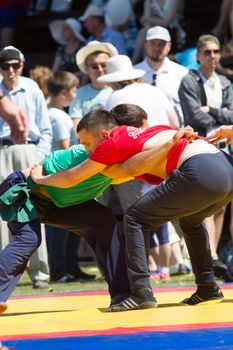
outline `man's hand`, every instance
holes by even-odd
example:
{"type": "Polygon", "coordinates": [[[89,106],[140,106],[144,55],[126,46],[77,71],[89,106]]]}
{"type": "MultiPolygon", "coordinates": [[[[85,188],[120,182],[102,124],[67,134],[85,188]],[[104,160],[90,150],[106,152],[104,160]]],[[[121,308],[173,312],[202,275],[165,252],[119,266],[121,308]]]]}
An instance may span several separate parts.
{"type": "Polygon", "coordinates": [[[20,108],[16,105],[6,96],[4,96],[0,101],[0,113],[4,119],[9,125],[11,129],[11,133],[12,139],[15,143],[20,143],[26,140],[28,133],[29,129],[27,116],[25,114],[20,108]]]}
{"type": "Polygon", "coordinates": [[[172,143],[173,144],[174,144],[180,139],[185,136],[189,141],[195,140],[198,136],[198,133],[193,131],[195,130],[190,126],[186,126],[186,127],[181,128],[177,130],[177,131],[174,135],[171,141],[172,143]]]}
{"type": "Polygon", "coordinates": [[[215,144],[224,139],[226,139],[226,145],[233,143],[233,125],[224,125],[219,128],[212,134],[206,137],[205,140],[209,141],[210,143],[215,144]]]}
{"type": "Polygon", "coordinates": [[[35,183],[40,184],[40,179],[43,178],[43,166],[41,164],[37,164],[33,166],[32,167],[30,171],[30,175],[32,179],[35,183]]]}

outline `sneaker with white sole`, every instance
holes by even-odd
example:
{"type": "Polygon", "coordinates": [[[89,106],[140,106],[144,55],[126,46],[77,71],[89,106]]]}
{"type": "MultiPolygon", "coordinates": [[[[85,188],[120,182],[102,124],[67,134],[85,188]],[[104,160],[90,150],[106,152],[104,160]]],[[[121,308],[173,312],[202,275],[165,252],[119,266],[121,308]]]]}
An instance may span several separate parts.
{"type": "Polygon", "coordinates": [[[181,304],[190,305],[196,305],[202,303],[206,303],[206,304],[210,303],[214,303],[221,302],[224,298],[224,296],[220,288],[216,285],[212,286],[198,286],[197,291],[190,296],[192,297],[187,298],[182,301],[181,300],[181,304]]]}
{"type": "Polygon", "coordinates": [[[129,297],[122,301],[121,303],[112,305],[108,308],[107,307],[106,312],[118,312],[134,310],[143,309],[156,308],[157,306],[157,302],[155,298],[152,299],[154,300],[147,300],[139,302],[135,300],[137,298],[133,297],[129,297]]]}

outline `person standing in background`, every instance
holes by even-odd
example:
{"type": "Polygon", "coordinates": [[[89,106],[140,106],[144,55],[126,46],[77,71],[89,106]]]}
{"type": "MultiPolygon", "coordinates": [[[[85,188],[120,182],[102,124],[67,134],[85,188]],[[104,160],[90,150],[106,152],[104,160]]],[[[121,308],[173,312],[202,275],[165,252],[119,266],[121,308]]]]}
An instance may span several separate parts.
{"type": "MultiPolygon", "coordinates": [[[[73,128],[73,124],[71,119],[64,109],[69,106],[71,101],[75,98],[77,88],[79,84],[78,78],[72,73],[64,71],[56,71],[48,80],[47,84],[50,101],[48,105],[49,111],[49,115],[51,120],[53,132],[52,151],[59,150],[63,150],[67,149],[71,146],[77,144],[77,137],[73,128]]],[[[50,272],[50,282],[60,282],[64,283],[69,282],[73,282],[79,280],[93,280],[96,275],[88,275],[80,269],[77,255],[80,240],[79,236],[62,228],[46,225],[46,235],[50,272]]]]}
{"type": "MultiPolygon", "coordinates": [[[[231,86],[231,82],[225,77],[215,72],[221,57],[220,50],[220,43],[217,37],[208,34],[199,37],[197,41],[197,56],[200,66],[198,70],[192,70],[182,79],[179,90],[179,95],[186,125],[191,125],[195,131],[202,136],[206,136],[211,133],[222,124],[233,124],[233,92],[231,86]]],[[[204,220],[209,229],[211,252],[216,276],[221,278],[226,282],[233,282],[233,277],[228,275],[227,268],[218,258],[217,249],[221,234],[224,220],[225,206],[220,212],[204,220]]],[[[224,148],[224,151],[229,152],[227,148],[224,148]]]]}
{"type": "MultiPolygon", "coordinates": [[[[50,152],[51,148],[52,130],[46,104],[44,97],[37,84],[28,78],[21,76],[23,69],[25,60],[23,55],[16,47],[10,46],[0,50],[0,72],[3,78],[0,88],[4,95],[8,96],[13,102],[24,110],[28,118],[29,129],[27,138],[19,143],[15,143],[11,136],[11,131],[9,126],[3,118],[0,118],[0,178],[1,180],[13,171],[30,166],[43,159],[50,152]]],[[[47,288],[47,282],[49,278],[49,270],[48,266],[45,236],[41,246],[35,253],[30,261],[28,268],[29,275],[33,282],[34,288],[47,288]]],[[[0,244],[2,248],[8,244],[9,240],[9,233],[4,222],[2,222],[2,231],[0,244]]]]}

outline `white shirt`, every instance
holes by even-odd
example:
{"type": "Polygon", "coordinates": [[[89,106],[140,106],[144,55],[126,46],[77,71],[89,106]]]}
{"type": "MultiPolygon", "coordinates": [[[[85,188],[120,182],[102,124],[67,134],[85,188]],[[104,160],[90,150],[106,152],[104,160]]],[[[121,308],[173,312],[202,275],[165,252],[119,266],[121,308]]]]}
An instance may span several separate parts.
{"type": "Polygon", "coordinates": [[[150,85],[146,83],[133,83],[119,90],[113,92],[109,98],[105,107],[105,109],[109,111],[113,108],[119,104],[125,103],[134,104],[144,109],[148,116],[148,122],[149,126],[159,125],[157,124],[169,125],[168,113],[172,112],[174,109],[170,102],[164,93],[158,88],[150,85]]]}
{"type": "Polygon", "coordinates": [[[53,133],[52,146],[52,151],[60,149],[58,142],[63,140],[70,139],[71,146],[77,143],[77,138],[73,127],[73,123],[71,119],[67,113],[57,108],[51,107],[49,109],[49,114],[51,121],[53,133]]]}
{"type": "Polygon", "coordinates": [[[157,74],[156,81],[156,86],[164,92],[174,107],[181,120],[183,120],[183,115],[178,94],[179,87],[182,80],[184,76],[188,74],[188,70],[187,68],[176,63],[170,60],[169,58],[165,57],[164,61],[161,67],[156,71],[149,65],[147,58],[146,58],[141,62],[134,66],[134,68],[143,70],[146,72],[143,78],[148,84],[152,84],[153,78],[153,74],[155,73],[157,74]]]}

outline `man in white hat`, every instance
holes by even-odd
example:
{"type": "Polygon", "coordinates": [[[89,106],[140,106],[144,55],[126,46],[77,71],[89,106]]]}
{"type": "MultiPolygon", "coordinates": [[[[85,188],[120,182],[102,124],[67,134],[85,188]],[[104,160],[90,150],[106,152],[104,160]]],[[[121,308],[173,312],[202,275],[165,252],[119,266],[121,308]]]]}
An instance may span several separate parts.
{"type": "Polygon", "coordinates": [[[183,124],[183,114],[181,109],[178,91],[182,78],[188,73],[188,69],[172,61],[167,57],[171,49],[171,38],[169,32],[166,28],[160,26],[156,26],[147,30],[146,36],[145,47],[146,55],[145,59],[141,62],[135,65],[135,68],[142,69],[146,71],[144,78],[146,82],[150,84],[155,85],[163,91],[169,99],[173,105],[180,119],[180,123],[183,124]]]}
{"type": "Polygon", "coordinates": [[[105,18],[104,11],[100,7],[90,4],[87,8],[83,15],[78,19],[84,22],[84,25],[90,35],[87,40],[87,42],[94,41],[92,40],[97,40],[101,42],[106,42],[110,43],[115,46],[120,54],[127,54],[126,45],[124,39],[121,33],[113,29],[106,26],[105,23],[105,18]]]}
{"type": "Polygon", "coordinates": [[[91,41],[77,52],[76,59],[77,64],[81,72],[87,75],[91,82],[81,87],[77,91],[77,97],[74,99],[69,108],[69,114],[73,121],[75,130],[79,122],[82,117],[89,112],[94,109],[100,109],[104,107],[108,99],[112,92],[112,89],[105,84],[106,83],[97,82],[97,78],[101,76],[106,73],[106,64],[109,58],[118,54],[117,50],[112,44],[96,41],[91,41]]]}

